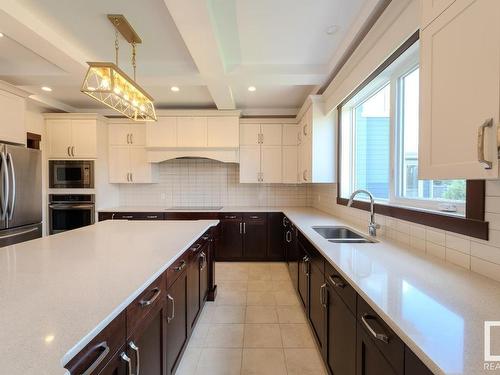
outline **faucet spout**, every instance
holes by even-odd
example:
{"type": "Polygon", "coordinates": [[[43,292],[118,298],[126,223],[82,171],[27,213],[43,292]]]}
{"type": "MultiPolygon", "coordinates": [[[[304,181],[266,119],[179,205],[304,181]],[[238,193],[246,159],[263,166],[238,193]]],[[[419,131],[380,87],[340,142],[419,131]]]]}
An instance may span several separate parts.
{"type": "Polygon", "coordinates": [[[360,189],[355,191],[351,194],[351,195],[348,202],[348,207],[351,207],[353,203],[354,198],[359,194],[364,194],[368,196],[370,200],[370,222],[368,226],[368,230],[370,235],[374,237],[376,236],[376,230],[380,228],[380,225],[375,222],[374,204],[374,200],[373,196],[368,190],[360,189]]]}

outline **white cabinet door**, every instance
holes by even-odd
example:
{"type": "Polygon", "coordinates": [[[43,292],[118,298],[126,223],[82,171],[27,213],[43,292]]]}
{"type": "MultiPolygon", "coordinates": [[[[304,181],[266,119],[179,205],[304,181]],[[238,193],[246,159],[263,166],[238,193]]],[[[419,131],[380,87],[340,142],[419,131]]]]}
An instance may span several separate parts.
{"type": "Polygon", "coordinates": [[[298,183],[298,150],[297,146],[283,146],[282,155],[282,175],[283,183],[298,183]]]}
{"type": "Polygon", "coordinates": [[[244,123],[240,125],[240,146],[246,146],[259,145],[259,136],[261,129],[260,124],[256,123],[244,123]]]}
{"type": "Polygon", "coordinates": [[[72,152],[72,156],[76,158],[97,158],[97,125],[96,120],[71,120],[71,134],[72,142],[71,146],[73,147],[72,152]]]}
{"type": "Polygon", "coordinates": [[[126,145],[130,144],[130,124],[125,124],[116,123],[108,125],[108,129],[109,145],[126,145]]]}
{"type": "Polygon", "coordinates": [[[147,147],[177,147],[177,117],[159,117],[157,122],[153,123],[148,123],[146,127],[147,136],[146,143],[147,147]]]}
{"type": "Polygon", "coordinates": [[[239,145],[239,119],[236,117],[209,117],[207,120],[207,146],[210,147],[237,148],[239,145]]]}
{"type": "Polygon", "coordinates": [[[240,146],[240,183],[258,183],[260,175],[260,163],[261,155],[260,146],[240,146]]]}
{"type": "Polygon", "coordinates": [[[130,135],[130,144],[136,146],[145,146],[146,144],[146,123],[142,123],[138,122],[140,123],[135,123],[130,125],[129,129],[130,135]]]}
{"type": "Polygon", "coordinates": [[[282,146],[267,146],[263,145],[261,148],[261,162],[262,182],[267,183],[282,183],[282,146]]]}
{"type": "Polygon", "coordinates": [[[261,124],[261,130],[263,143],[262,144],[270,146],[282,146],[282,124],[261,124]]]}
{"type": "Polygon", "coordinates": [[[26,108],[25,99],[16,95],[4,91],[0,91],[0,110],[2,114],[2,120],[0,123],[0,140],[22,144],[26,144],[26,137],[25,114],[26,108]]]}
{"type": "Polygon", "coordinates": [[[286,146],[294,146],[298,144],[298,135],[297,137],[299,127],[295,124],[283,124],[283,145],[286,146]]]}
{"type": "Polygon", "coordinates": [[[500,0],[475,0],[457,0],[421,33],[420,98],[421,103],[419,153],[419,179],[485,179],[498,177],[497,135],[500,105],[500,0]],[[485,130],[485,159],[492,161],[492,169],[486,169],[478,160],[478,129],[487,119],[492,119],[493,126],[485,130]]]}
{"type": "Polygon", "coordinates": [[[130,176],[130,148],[127,146],[111,146],[109,149],[109,159],[108,163],[109,169],[109,183],[130,183],[129,174],[130,176]]]}
{"type": "Polygon", "coordinates": [[[71,158],[70,148],[72,145],[72,141],[71,120],[67,119],[54,119],[46,121],[47,132],[48,146],[48,158],[71,158]]]}
{"type": "Polygon", "coordinates": [[[421,25],[421,29],[425,28],[447,8],[456,0],[422,0],[421,3],[421,14],[422,20],[421,25]]]}
{"type": "Polygon", "coordinates": [[[207,117],[179,117],[177,121],[177,141],[178,147],[207,147],[207,117]]]}
{"type": "Polygon", "coordinates": [[[152,164],[147,161],[147,152],[145,148],[141,147],[130,147],[130,163],[131,183],[149,183],[153,182],[152,168],[152,164]]]}

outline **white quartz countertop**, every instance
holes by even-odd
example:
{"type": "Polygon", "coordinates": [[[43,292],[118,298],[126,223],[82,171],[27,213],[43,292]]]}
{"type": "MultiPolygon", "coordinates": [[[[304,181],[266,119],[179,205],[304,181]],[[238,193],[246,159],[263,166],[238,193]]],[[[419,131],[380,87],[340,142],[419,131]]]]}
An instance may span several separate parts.
{"type": "Polygon", "coordinates": [[[65,374],[64,365],[113,319],[209,228],[217,224],[218,220],[180,221],[120,221],[103,222],[75,230],[11,246],[0,248],[0,374],[18,375],[65,374]]]}
{"type": "MultiPolygon", "coordinates": [[[[401,338],[410,349],[436,374],[470,375],[492,372],[484,369],[484,320],[500,320],[500,283],[425,254],[419,253],[401,244],[382,239],[373,244],[348,244],[330,243],[310,227],[320,225],[350,225],[335,217],[312,208],[276,207],[224,207],[220,212],[280,211],[284,213],[369,304],[401,338]]],[[[158,207],[116,207],[107,211],[158,211],[158,207]]]]}
{"type": "Polygon", "coordinates": [[[473,375],[492,372],[484,369],[484,320],[500,320],[500,283],[445,262],[437,258],[413,251],[403,245],[382,239],[376,244],[348,244],[330,243],[310,227],[318,225],[346,225],[346,223],[332,216],[313,209],[294,209],[290,208],[283,211],[287,216],[358,292],[401,338],[412,351],[436,374],[473,375]]]}

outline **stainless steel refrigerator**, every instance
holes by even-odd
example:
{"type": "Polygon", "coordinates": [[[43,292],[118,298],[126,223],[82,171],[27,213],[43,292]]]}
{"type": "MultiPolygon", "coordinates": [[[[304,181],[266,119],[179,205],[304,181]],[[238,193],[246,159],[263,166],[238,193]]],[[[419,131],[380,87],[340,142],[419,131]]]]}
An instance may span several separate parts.
{"type": "Polygon", "coordinates": [[[42,207],[41,154],[40,150],[0,143],[0,247],[22,242],[42,236],[42,207]]]}

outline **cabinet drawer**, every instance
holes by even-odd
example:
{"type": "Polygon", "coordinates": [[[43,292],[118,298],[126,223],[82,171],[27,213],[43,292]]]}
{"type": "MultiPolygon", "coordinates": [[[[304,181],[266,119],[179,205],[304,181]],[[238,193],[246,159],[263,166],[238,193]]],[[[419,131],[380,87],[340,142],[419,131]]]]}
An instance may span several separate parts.
{"type": "Polygon", "coordinates": [[[158,212],[117,212],[112,214],[112,219],[117,220],[163,220],[164,218],[164,213],[158,212]]]}
{"type": "Polygon", "coordinates": [[[242,219],[242,214],[240,213],[222,213],[224,214],[220,214],[220,219],[223,220],[234,220],[241,221],[242,219]]]}
{"type": "Polygon", "coordinates": [[[325,262],[325,277],[328,282],[341,298],[344,302],[349,308],[353,314],[356,314],[356,302],[357,294],[353,287],[341,276],[329,262],[325,262]]]}
{"type": "Polygon", "coordinates": [[[112,358],[117,351],[124,345],[126,338],[126,316],[123,311],[110,323],[64,367],[73,375],[79,375],[93,368],[92,374],[98,374],[112,358]]]}
{"type": "Polygon", "coordinates": [[[167,220],[215,220],[219,218],[219,214],[216,212],[166,212],[163,217],[167,220]]]}
{"type": "Polygon", "coordinates": [[[319,251],[311,244],[307,238],[300,233],[299,234],[299,240],[302,244],[307,254],[312,265],[314,265],[319,270],[323,273],[324,273],[325,267],[325,262],[323,257],[319,251]]]}
{"type": "Polygon", "coordinates": [[[267,213],[245,213],[243,216],[243,220],[246,221],[266,221],[267,219],[267,213]]]}
{"type": "Polygon", "coordinates": [[[375,345],[395,370],[397,374],[404,374],[404,343],[365,301],[358,295],[357,300],[357,317],[359,324],[367,336],[369,336],[375,345]],[[380,338],[375,338],[376,334],[380,338]]]}
{"type": "Polygon", "coordinates": [[[188,250],[183,253],[167,270],[166,276],[167,280],[167,289],[171,286],[187,267],[190,260],[194,251],[188,250]]]}
{"type": "Polygon", "coordinates": [[[131,304],[127,306],[126,312],[127,324],[127,338],[132,334],[139,324],[154,308],[164,300],[166,296],[164,279],[162,275],[143,291],[131,304]]]}

